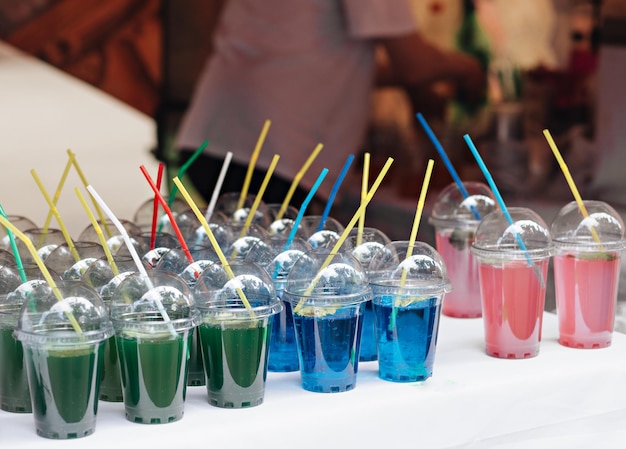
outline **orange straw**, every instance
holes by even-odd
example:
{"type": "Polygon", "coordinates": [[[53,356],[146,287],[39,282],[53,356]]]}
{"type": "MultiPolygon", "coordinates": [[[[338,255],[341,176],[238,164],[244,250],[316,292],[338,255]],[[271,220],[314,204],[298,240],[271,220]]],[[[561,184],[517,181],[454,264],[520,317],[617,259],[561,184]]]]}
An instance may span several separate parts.
{"type": "Polygon", "coordinates": [[[195,262],[184,239],[176,221],[170,208],[154,182],[147,171],[146,167],[141,164],[140,169],[146,178],[150,186],[153,190],[157,199],[161,204],[167,214],[169,218],[175,233],[181,245],[181,247],[191,265],[191,263],[195,262]]]}

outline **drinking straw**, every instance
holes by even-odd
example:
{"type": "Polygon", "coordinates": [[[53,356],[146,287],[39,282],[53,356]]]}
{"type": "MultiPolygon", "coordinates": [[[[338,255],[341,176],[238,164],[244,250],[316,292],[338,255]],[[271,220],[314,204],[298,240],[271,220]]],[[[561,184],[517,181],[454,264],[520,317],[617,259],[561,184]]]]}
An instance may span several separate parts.
{"type": "MultiPolygon", "coordinates": [[[[489,185],[498,203],[505,218],[511,227],[514,223],[512,218],[494,181],[472,140],[466,133],[464,139],[475,158],[489,185]]],[[[540,271],[538,266],[534,264],[522,239],[520,234],[517,231],[513,230],[518,244],[520,248],[525,254],[528,265],[532,267],[537,275],[543,289],[545,285],[542,273],[540,271]]]]}
{"type": "MultiPolygon", "coordinates": [[[[412,255],[424,207],[425,199],[433,169],[434,163],[433,159],[429,159],[420,194],[409,239],[405,260],[409,260],[412,255]]],[[[396,303],[394,300],[390,321],[388,326],[390,331],[394,329],[397,315],[397,308],[396,303]]],[[[406,282],[407,272],[406,268],[403,267],[399,286],[404,287],[406,282]]]]}
{"type": "MultiPolygon", "coordinates": [[[[417,118],[430,140],[432,142],[443,161],[447,169],[460,191],[464,198],[468,198],[469,194],[455,169],[445,151],[442,145],[421,113],[416,113],[417,118]]],[[[477,209],[472,205],[469,206],[474,216],[477,220],[482,219],[477,209]]]]}
{"type": "Polygon", "coordinates": [[[248,193],[249,187],[254,169],[262,146],[265,140],[268,131],[271,124],[271,120],[266,120],[250,158],[249,163],[247,170],[246,177],[245,177],[237,207],[237,209],[241,209],[243,206],[246,197],[248,193]]]}
{"type": "Polygon", "coordinates": [[[84,197],[78,188],[75,188],[75,192],[80,202],[89,218],[102,246],[112,271],[116,277],[119,273],[118,267],[115,262],[105,237],[99,224],[96,218],[93,214],[86,201],[84,197]]]}
{"type": "Polygon", "coordinates": [[[150,176],[145,166],[141,165],[140,169],[144,175],[150,186],[154,190],[155,196],[161,204],[169,218],[173,229],[181,245],[181,248],[186,256],[190,264],[194,262],[193,258],[184,239],[179,227],[175,220],[175,218],[169,206],[156,185],[150,176]]]}
{"type": "MultiPolygon", "coordinates": [[[[12,224],[11,225],[10,221],[0,214],[0,224],[9,229],[19,238],[23,241],[40,270],[45,279],[51,288],[58,301],[62,301],[63,298],[54,280],[51,276],[48,270],[29,237],[24,234],[12,224]]],[[[64,312],[68,318],[75,332],[81,334],[82,330],[78,322],[71,311],[65,308],[64,312]]]]}
{"type": "MultiPolygon", "coordinates": [[[[155,194],[153,204],[153,212],[151,230],[150,246],[150,250],[153,250],[155,248],[157,229],[159,202],[157,197],[155,194]]],[[[162,178],[164,167],[164,163],[159,163],[158,167],[158,171],[156,185],[158,190],[160,191],[162,182],[162,178]]]]}
{"type": "Polygon", "coordinates": [[[80,257],[78,253],[67,229],[64,223],[56,206],[52,200],[49,196],[44,187],[35,170],[32,168],[31,173],[33,177],[55,217],[58,223],[63,235],[65,239],[71,254],[76,262],[80,261],[80,257]]]}
{"type": "MultiPolygon", "coordinates": [[[[86,188],[93,198],[102,208],[121,234],[134,261],[140,275],[147,279],[147,281],[150,285],[150,281],[146,270],[137,252],[135,247],[131,241],[127,231],[105,202],[91,185],[87,185],[86,188]]],[[[172,322],[160,299],[154,299],[160,314],[165,322],[170,323],[172,322]]],[[[170,324],[168,327],[172,335],[176,335],[174,327],[170,324]]]]}
{"type": "Polygon", "coordinates": [[[333,186],[324,210],[322,215],[318,226],[317,231],[321,231],[324,227],[326,221],[329,215],[331,209],[339,188],[345,177],[351,164],[354,159],[354,155],[349,155],[340,173],[333,186]]]}
{"type": "MultiPolygon", "coordinates": [[[[348,236],[350,232],[355,225],[359,218],[364,212],[394,160],[391,156],[386,162],[378,176],[374,182],[365,199],[361,204],[350,221],[347,225],[336,243],[322,264],[320,268],[307,289],[302,296],[309,296],[315,287],[323,270],[328,267],[348,236]]],[[[303,307],[304,299],[302,299],[292,311],[297,312],[303,307]]]]}
{"type": "MultiPolygon", "coordinates": [[[[89,185],[89,184],[77,160],[75,155],[72,151],[68,149],[66,153],[71,156],[74,167],[85,188],[89,185]]],[[[92,198],[92,202],[106,233],[107,237],[111,237],[112,235],[107,223],[105,217],[96,200],[92,198]]]]}
{"type": "MultiPolygon", "coordinates": [[[[362,180],[361,189],[361,195],[360,200],[363,201],[367,194],[369,180],[368,179],[369,175],[370,159],[370,153],[366,152],[364,155],[363,168],[362,180]]],[[[359,219],[358,223],[357,232],[357,238],[356,245],[360,246],[362,242],[362,236],[364,227],[365,219],[365,211],[359,219]]]]}
{"type": "MultiPolygon", "coordinates": [[[[181,180],[187,170],[191,165],[200,155],[208,145],[208,141],[204,141],[202,144],[192,155],[180,168],[177,175],[181,180]]],[[[173,185],[168,198],[167,204],[171,207],[177,192],[177,186],[173,185]]]]}
{"type": "MultiPolygon", "coordinates": [[[[16,263],[20,277],[22,282],[27,282],[27,277],[23,265],[20,254],[15,241],[15,237],[12,231],[7,227],[5,227],[9,240],[10,244],[16,263]]],[[[8,220],[8,217],[3,207],[0,204],[0,213],[4,218],[8,220]]]]}
{"type": "MultiPolygon", "coordinates": [[[[199,209],[185,188],[177,177],[172,180],[178,187],[181,194],[183,196],[203,227],[223,267],[227,274],[232,279],[236,278],[213,233],[207,222],[199,209]]],[[[251,306],[245,294],[241,288],[237,287],[236,290],[242,302],[247,309],[251,309],[251,306]]]]}
{"type": "Polygon", "coordinates": [[[216,204],[220,194],[224,179],[230,164],[233,154],[230,150],[226,155],[218,178],[205,214],[205,220],[209,222],[213,213],[216,204]]]}
{"type": "Polygon", "coordinates": [[[262,198],[264,194],[270,179],[274,171],[280,157],[281,156],[275,154],[265,176],[260,188],[255,197],[255,199],[249,211],[240,234],[239,238],[241,238],[245,235],[251,224],[257,209],[260,204],[262,198]]]}
{"type": "Polygon", "coordinates": [[[277,220],[281,220],[288,206],[299,183],[304,175],[319,153],[323,148],[323,144],[319,143],[318,144],[300,169],[295,176],[288,192],[284,199],[282,204],[275,218],[277,220]]]}
{"type": "MultiPolygon", "coordinates": [[[[69,158],[57,187],[57,188],[53,197],[53,201],[56,206],[60,197],[61,192],[73,163],[74,155],[69,153],[69,158]]],[[[52,219],[53,213],[52,209],[50,209],[43,226],[42,238],[46,235],[50,225],[52,219]]]]}
{"type": "MultiPolygon", "coordinates": [[[[577,204],[582,215],[586,218],[589,216],[588,212],[571,174],[558,148],[549,131],[546,128],[543,133],[559,164],[577,204]]],[[[592,226],[590,231],[594,240],[599,243],[600,239],[596,231],[595,227],[592,226]]]]}
{"type": "Polygon", "coordinates": [[[297,215],[293,222],[291,231],[286,241],[283,251],[287,251],[290,247],[296,235],[299,225],[310,202],[311,201],[329,170],[325,167],[321,172],[313,186],[307,195],[305,199],[300,207],[297,215]]]}

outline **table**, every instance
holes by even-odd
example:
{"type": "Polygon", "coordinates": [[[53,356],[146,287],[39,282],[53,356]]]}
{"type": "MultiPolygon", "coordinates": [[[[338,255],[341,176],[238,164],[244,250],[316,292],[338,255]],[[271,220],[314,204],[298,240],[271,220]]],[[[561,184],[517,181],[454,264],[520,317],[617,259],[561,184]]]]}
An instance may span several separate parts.
{"type": "Polygon", "coordinates": [[[623,448],[626,435],[626,335],[617,333],[610,348],[591,350],[580,350],[560,346],[557,341],[557,318],[547,311],[544,316],[543,339],[539,356],[523,360],[494,359],[484,353],[482,320],[442,317],[433,377],[422,383],[391,383],[377,378],[377,362],[360,363],[356,388],[350,392],[327,394],[308,392],[300,388],[300,373],[268,373],[265,400],[262,405],[247,409],[222,409],[209,405],[205,387],[188,387],[184,418],[177,422],[159,425],[136,424],[125,420],[123,404],[100,402],[95,434],[76,440],[48,440],[35,435],[33,416],[29,414],[16,414],[0,411],[0,447],[57,448],[89,447],[94,449],[107,447],[196,448],[288,447],[292,445],[302,448],[376,447],[469,448],[623,448]]]}
{"type": "MultiPolygon", "coordinates": [[[[158,162],[149,152],[156,144],[156,128],[154,120],[95,88],[0,41],[0,148],[2,152],[2,173],[0,177],[0,203],[9,215],[22,215],[32,219],[39,227],[43,225],[49,210],[46,200],[29,172],[34,169],[49,195],[53,197],[68,159],[67,148],[72,150],[87,180],[97,191],[118,218],[132,219],[137,207],[154,195],[138,166],[144,165],[156,180],[158,162]]],[[[57,205],[60,215],[72,237],[76,238],[90,222],[74,191],[75,187],[82,187],[82,183],[75,170],[71,170],[57,205]]],[[[52,227],[60,227],[53,219],[52,227]]]]}

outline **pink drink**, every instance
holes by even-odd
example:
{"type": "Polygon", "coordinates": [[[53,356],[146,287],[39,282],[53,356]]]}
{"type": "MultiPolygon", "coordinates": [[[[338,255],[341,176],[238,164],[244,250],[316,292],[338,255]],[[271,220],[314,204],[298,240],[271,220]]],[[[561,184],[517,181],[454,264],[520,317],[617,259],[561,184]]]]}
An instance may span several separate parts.
{"type": "Polygon", "coordinates": [[[472,318],[481,317],[482,313],[480,290],[480,285],[478,281],[478,265],[474,256],[471,252],[471,245],[473,241],[473,232],[452,232],[448,231],[444,233],[436,232],[436,246],[447,267],[449,277],[452,283],[453,290],[446,294],[443,304],[442,313],[448,316],[460,318],[472,318]]]}
{"type": "Polygon", "coordinates": [[[516,359],[538,356],[545,297],[545,283],[550,258],[545,259],[533,261],[535,267],[531,266],[524,260],[517,260],[495,264],[479,263],[479,273],[487,354],[494,357],[516,359]],[[543,286],[535,269],[538,268],[542,275],[543,286]]]}
{"type": "Polygon", "coordinates": [[[609,346],[611,342],[614,322],[620,261],[619,255],[614,253],[598,254],[595,258],[588,256],[581,258],[580,253],[555,256],[554,263],[556,299],[559,322],[559,343],[565,346],[577,348],[600,348],[609,346]]]}

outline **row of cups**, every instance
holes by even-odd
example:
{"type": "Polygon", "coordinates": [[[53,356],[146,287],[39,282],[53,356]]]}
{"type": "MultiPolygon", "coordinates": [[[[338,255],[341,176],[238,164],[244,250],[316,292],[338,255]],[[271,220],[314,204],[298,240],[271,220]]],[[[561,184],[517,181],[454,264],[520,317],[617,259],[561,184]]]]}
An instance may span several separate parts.
{"type": "Polygon", "coordinates": [[[439,194],[430,219],[436,230],[436,246],[445,261],[454,288],[444,302],[443,313],[453,317],[483,317],[487,355],[503,358],[528,358],[539,354],[549,263],[552,258],[560,344],[574,348],[603,348],[611,344],[615,316],[621,255],[625,245],[623,220],[618,212],[602,201],[570,202],[561,208],[549,226],[531,208],[513,207],[505,212],[499,209],[489,188],[482,183],[465,182],[466,196],[456,184],[449,185],[439,194]]]}

